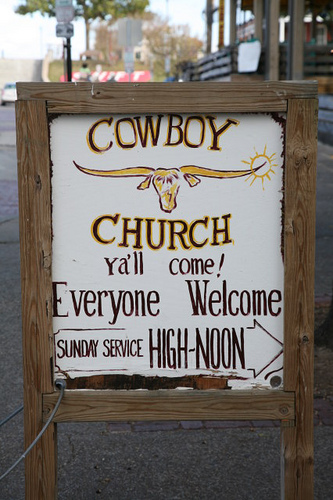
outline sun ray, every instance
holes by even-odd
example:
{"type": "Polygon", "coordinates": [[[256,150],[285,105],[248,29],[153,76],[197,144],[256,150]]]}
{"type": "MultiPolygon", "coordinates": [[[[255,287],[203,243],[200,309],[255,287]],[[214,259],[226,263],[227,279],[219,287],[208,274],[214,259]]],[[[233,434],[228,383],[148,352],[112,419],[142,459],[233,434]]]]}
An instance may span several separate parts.
{"type": "Polygon", "coordinates": [[[249,185],[252,186],[256,179],[260,179],[261,181],[263,191],[265,189],[264,184],[265,180],[271,181],[271,174],[276,174],[272,167],[276,167],[279,165],[276,163],[272,163],[276,161],[276,153],[274,153],[269,156],[267,153],[267,145],[265,145],[262,153],[258,153],[258,152],[254,146],[255,156],[251,157],[250,155],[250,161],[242,160],[244,164],[250,165],[251,174],[244,180],[248,181],[250,179],[249,185]]]}

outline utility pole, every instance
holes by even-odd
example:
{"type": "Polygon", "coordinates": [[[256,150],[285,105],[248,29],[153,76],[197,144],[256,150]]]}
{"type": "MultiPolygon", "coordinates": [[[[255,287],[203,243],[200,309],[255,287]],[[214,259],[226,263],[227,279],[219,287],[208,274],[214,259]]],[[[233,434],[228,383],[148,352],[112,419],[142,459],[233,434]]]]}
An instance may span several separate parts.
{"type": "Polygon", "coordinates": [[[213,8],[213,0],[206,0],[206,7],[205,11],[206,15],[206,51],[205,49],[206,54],[210,54],[212,51],[212,33],[213,15],[219,8],[217,7],[213,8]]]}
{"type": "Polygon", "coordinates": [[[220,50],[223,46],[224,48],[224,16],[225,12],[224,5],[224,0],[219,0],[219,37],[218,46],[220,50]]]}
{"type": "Polygon", "coordinates": [[[212,32],[213,12],[213,0],[206,0],[206,53],[207,55],[211,53],[212,49],[212,32]]]}

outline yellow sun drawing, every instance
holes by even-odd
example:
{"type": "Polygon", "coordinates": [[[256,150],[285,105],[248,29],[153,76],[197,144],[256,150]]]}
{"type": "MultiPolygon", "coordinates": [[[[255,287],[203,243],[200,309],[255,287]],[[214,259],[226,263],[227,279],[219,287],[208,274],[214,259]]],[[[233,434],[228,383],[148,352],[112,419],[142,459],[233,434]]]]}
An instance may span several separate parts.
{"type": "Polygon", "coordinates": [[[266,155],[267,147],[265,144],[264,152],[260,155],[255,149],[255,156],[248,161],[242,160],[242,162],[250,166],[252,173],[247,177],[246,181],[251,180],[250,185],[252,185],[256,179],[261,179],[262,183],[262,187],[264,191],[264,180],[266,179],[271,180],[270,174],[275,174],[275,172],[272,168],[277,166],[277,163],[272,163],[275,162],[275,157],[276,153],[274,153],[270,156],[266,155]]]}

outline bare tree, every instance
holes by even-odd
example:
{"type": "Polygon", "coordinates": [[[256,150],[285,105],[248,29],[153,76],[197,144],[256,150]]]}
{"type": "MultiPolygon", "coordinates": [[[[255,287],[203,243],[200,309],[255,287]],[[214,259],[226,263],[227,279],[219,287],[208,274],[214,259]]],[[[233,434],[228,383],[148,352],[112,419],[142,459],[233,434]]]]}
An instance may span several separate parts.
{"type": "Polygon", "coordinates": [[[203,42],[197,38],[190,35],[190,30],[188,25],[171,25],[164,19],[155,14],[150,21],[144,24],[143,33],[149,44],[150,51],[153,57],[155,65],[155,71],[162,73],[164,71],[176,77],[180,64],[186,61],[195,61],[198,57],[198,53],[202,50],[203,42]]]}

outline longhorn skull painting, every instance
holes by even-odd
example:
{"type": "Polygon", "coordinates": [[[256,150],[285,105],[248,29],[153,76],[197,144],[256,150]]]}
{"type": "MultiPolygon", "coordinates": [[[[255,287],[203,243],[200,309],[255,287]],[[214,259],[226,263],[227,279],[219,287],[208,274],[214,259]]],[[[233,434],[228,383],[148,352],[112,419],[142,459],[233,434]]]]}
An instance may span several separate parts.
{"type": "Polygon", "coordinates": [[[95,170],[83,167],[73,161],[74,165],[82,172],[89,175],[105,177],[137,177],[142,176],[146,178],[136,187],[141,190],[149,188],[151,181],[159,197],[160,209],[165,212],[170,213],[178,206],[176,200],[180,185],[180,179],[183,178],[188,183],[190,187],[194,187],[202,181],[197,177],[208,177],[222,179],[241,177],[253,175],[253,173],[264,167],[266,161],[257,167],[246,170],[237,170],[223,171],[192,165],[186,165],[179,168],[172,168],[168,169],[162,168],[155,169],[150,167],[137,166],[122,169],[105,171],[101,170],[95,170]]]}

